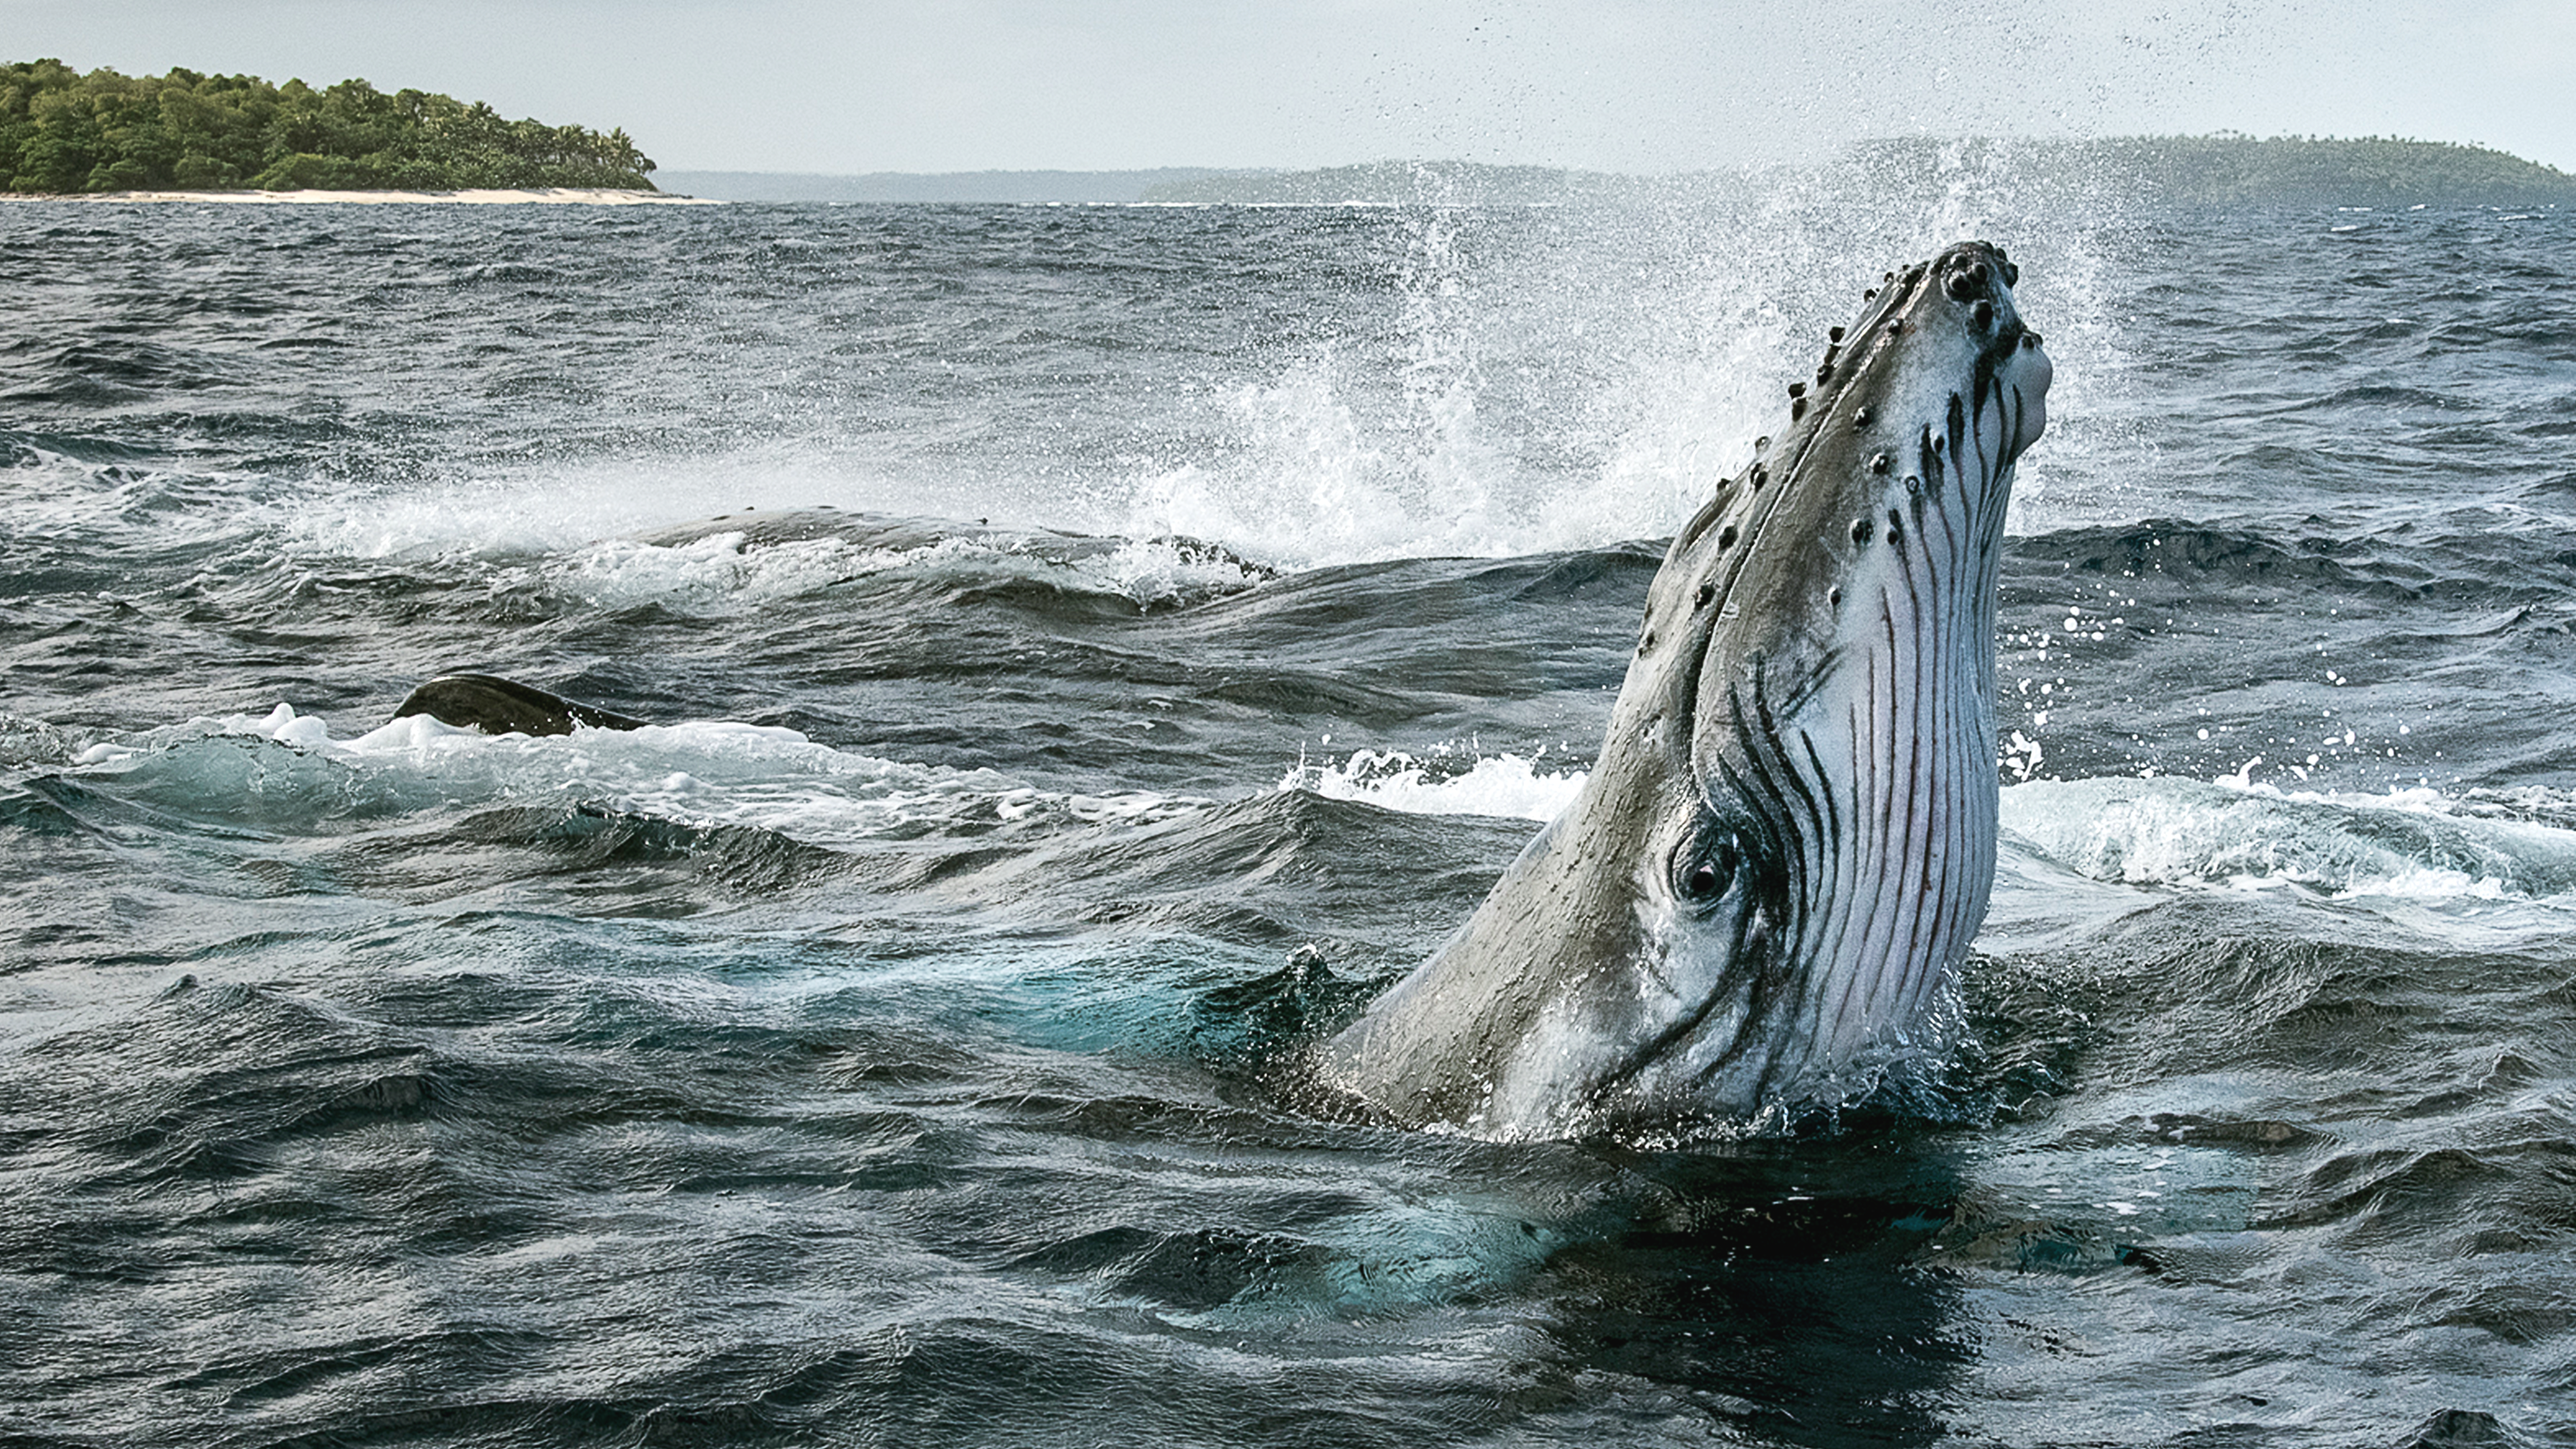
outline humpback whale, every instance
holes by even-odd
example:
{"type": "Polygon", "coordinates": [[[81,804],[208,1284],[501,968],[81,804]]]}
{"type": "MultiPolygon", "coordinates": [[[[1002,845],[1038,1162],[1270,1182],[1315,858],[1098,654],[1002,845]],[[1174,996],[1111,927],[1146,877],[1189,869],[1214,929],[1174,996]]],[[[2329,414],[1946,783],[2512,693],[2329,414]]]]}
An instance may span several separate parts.
{"type": "Polygon", "coordinates": [[[1999,247],[1975,241],[1883,278],[1851,328],[1837,329],[1812,382],[1790,384],[1789,426],[1711,498],[1674,540],[1658,573],[1601,751],[1576,799],[1512,862],[1462,929],[1315,1052],[1319,1080],[1400,1126],[1451,1125],[1483,1136],[1544,1137],[1733,1117],[1821,1091],[1832,1074],[1921,1023],[1982,922],[1994,878],[1999,790],[1994,719],[1996,573],[2015,459],[2042,434],[2051,363],[2013,304],[2018,271],[1999,247]]]}

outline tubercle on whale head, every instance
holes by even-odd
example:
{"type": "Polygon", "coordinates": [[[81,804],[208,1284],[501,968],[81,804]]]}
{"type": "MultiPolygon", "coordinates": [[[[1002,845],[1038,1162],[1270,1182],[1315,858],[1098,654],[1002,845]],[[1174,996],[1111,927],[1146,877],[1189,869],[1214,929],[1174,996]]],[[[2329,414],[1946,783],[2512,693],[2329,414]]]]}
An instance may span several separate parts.
{"type": "Polygon", "coordinates": [[[1982,920],[1993,871],[1996,774],[1991,723],[1994,583],[2014,460],[2044,431],[2049,362],[2011,297],[2018,271],[1998,247],[1968,242],[1884,279],[1808,380],[1792,385],[1791,421],[1678,534],[1655,581],[1601,753],[1580,797],[1525,851],[1458,935],[1321,1052],[1324,1076],[1397,1121],[1457,1123],[1492,1135],[1564,1135],[1615,1121],[1750,1112],[1921,1018],[1982,920]]]}
{"type": "MultiPolygon", "coordinates": [[[[2019,273],[1998,248],[1970,242],[1888,277],[1850,328],[1836,328],[1823,383],[1790,383],[1796,404],[1789,427],[1756,443],[1756,459],[1740,486],[1724,482],[1675,539],[1649,598],[1648,627],[1673,616],[1683,599],[1711,591],[1727,595],[1739,647],[1751,647],[1753,633],[1804,620],[1815,630],[1834,627],[1791,591],[1853,561],[1812,557],[1812,541],[1841,535],[1854,550],[1903,539],[1933,509],[1947,534],[1969,531],[1989,547],[2007,506],[2011,464],[2043,433],[2050,363],[2012,304],[2009,279],[2019,273]],[[1924,482],[1947,474],[1959,485],[1946,493],[1924,482]],[[1950,460],[1955,446],[1971,467],[1950,460]]],[[[1850,592],[1830,584],[1802,591],[1821,596],[1850,592]]]]}

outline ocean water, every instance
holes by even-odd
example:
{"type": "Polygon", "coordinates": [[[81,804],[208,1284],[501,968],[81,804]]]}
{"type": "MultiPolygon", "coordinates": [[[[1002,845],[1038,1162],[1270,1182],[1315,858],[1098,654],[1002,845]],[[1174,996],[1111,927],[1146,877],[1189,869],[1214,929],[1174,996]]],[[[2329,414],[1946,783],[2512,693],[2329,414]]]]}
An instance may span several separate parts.
{"type": "Polygon", "coordinates": [[[1963,169],[1909,189],[1797,175],[1620,210],[737,206],[717,209],[0,206],[0,943],[0,1443],[15,1445],[2450,1445],[2576,1443],[2576,237],[2556,211],[2160,211],[1963,169]],[[1290,1049],[1427,954],[1587,768],[1661,547],[1880,273],[1971,234],[2009,245],[2058,368],[2050,434],[2024,462],[2003,584],[2003,858],[1992,915],[1921,1078],[1685,1140],[1499,1143],[1341,1122],[1302,1110],[1290,1049]],[[387,720],[412,683],[460,667],[505,674],[658,723],[535,741],[387,720]],[[837,527],[779,531],[763,515],[830,506],[837,527]]]}

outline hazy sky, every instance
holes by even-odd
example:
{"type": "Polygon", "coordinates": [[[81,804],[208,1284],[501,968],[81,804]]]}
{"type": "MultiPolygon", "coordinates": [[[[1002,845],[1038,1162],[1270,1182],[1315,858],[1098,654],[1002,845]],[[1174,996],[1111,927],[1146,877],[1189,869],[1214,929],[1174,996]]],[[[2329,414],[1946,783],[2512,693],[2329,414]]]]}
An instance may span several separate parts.
{"type": "Polygon", "coordinates": [[[508,115],[627,129],[665,168],[830,171],[1325,165],[1393,157],[1452,158],[1654,171],[1800,156],[1864,134],[2209,132],[2387,134],[2483,143],[2576,171],[2576,0],[1546,0],[1488,4],[1438,0],[951,0],[946,3],[611,3],[595,0],[0,0],[0,56],[155,74],[175,65],[326,83],[351,76],[489,101],[508,115]]]}

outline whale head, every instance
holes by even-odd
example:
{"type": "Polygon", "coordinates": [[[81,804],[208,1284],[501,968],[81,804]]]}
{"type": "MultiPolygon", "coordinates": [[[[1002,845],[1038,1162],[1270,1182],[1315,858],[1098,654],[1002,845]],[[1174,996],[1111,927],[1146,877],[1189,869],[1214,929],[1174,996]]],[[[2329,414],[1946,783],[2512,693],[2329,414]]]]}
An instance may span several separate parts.
{"type": "Polygon", "coordinates": [[[1622,1123],[1742,1115],[1816,1085],[1922,1021],[1983,920],[1994,872],[1998,782],[1993,716],[1996,576],[2015,459],[2042,434],[2051,364],[2013,302],[2018,270],[1997,247],[1969,242],[1886,278],[1791,395],[1789,423],[1678,534],[1657,576],[1601,753],[1577,798],[1509,868],[1474,917],[1429,961],[1322,1048],[1321,1078],[1388,1118],[1510,1136],[1572,1135],[1622,1123]]]}

